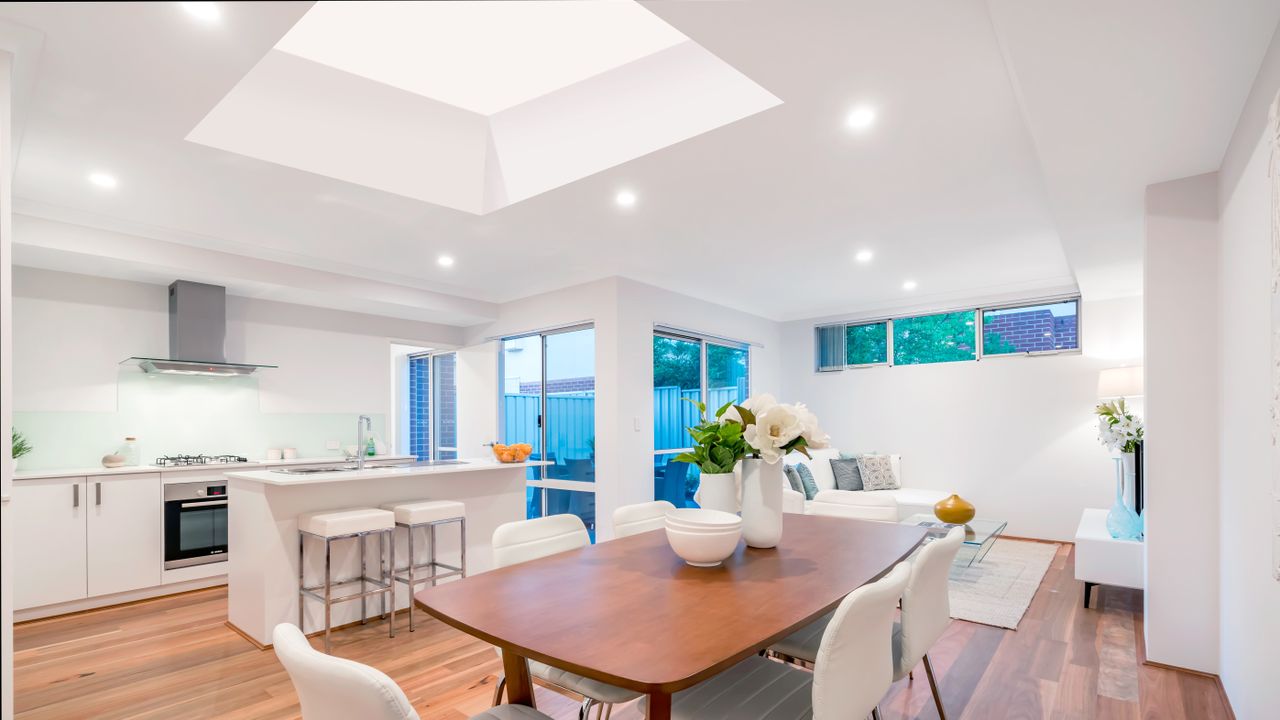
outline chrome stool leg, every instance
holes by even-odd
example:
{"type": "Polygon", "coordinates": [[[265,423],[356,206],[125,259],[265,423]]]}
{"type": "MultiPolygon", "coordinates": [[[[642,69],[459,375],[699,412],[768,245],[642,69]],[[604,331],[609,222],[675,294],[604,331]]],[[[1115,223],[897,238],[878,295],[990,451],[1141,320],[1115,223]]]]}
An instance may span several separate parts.
{"type": "Polygon", "coordinates": [[[459,520],[460,534],[460,564],[462,577],[466,577],[466,569],[467,565],[466,556],[466,519],[464,517],[459,520]]]}
{"type": "Polygon", "coordinates": [[[389,548],[388,571],[385,575],[380,575],[380,581],[389,588],[389,593],[383,593],[383,597],[390,596],[390,613],[388,617],[389,638],[395,638],[394,619],[396,607],[395,561],[395,540],[394,527],[380,532],[380,538],[384,537],[389,538],[389,548]]]}
{"type": "Polygon", "coordinates": [[[331,555],[331,542],[330,538],[325,538],[324,565],[324,641],[326,654],[331,653],[331,641],[330,637],[331,627],[331,555]]]}
{"type": "Polygon", "coordinates": [[[416,586],[415,581],[415,560],[413,528],[406,525],[406,532],[408,544],[408,585],[410,597],[409,602],[409,628],[412,633],[415,629],[414,624],[414,607],[413,592],[416,586]]]}
{"type": "Polygon", "coordinates": [[[305,580],[305,534],[299,531],[299,586],[300,590],[298,596],[298,629],[305,634],[305,596],[301,589],[306,587],[305,580]]]}
{"type": "Polygon", "coordinates": [[[431,568],[431,586],[434,587],[438,584],[435,578],[436,573],[437,557],[436,548],[437,544],[436,523],[431,523],[428,528],[429,540],[429,564],[431,568]]]}
{"type": "MultiPolygon", "coordinates": [[[[366,553],[367,537],[359,537],[357,541],[359,545],[359,556],[360,588],[362,595],[367,589],[367,584],[366,580],[367,574],[366,553]]],[[[361,625],[367,624],[367,597],[362,596],[360,599],[361,603],[361,625]]]]}

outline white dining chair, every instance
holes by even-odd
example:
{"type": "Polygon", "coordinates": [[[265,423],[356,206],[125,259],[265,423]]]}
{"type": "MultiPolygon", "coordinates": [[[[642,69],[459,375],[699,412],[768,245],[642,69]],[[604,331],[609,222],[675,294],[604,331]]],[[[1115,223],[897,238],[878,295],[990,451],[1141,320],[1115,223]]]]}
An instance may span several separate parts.
{"type": "Polygon", "coordinates": [[[672,720],[735,720],[748,717],[757,720],[778,720],[811,717],[815,720],[845,720],[870,716],[879,720],[878,703],[892,684],[891,646],[894,611],[911,572],[906,563],[900,563],[882,579],[854,590],[839,603],[823,633],[813,672],[755,655],[702,683],[672,695],[672,720]]]}
{"type": "MultiPolygon", "coordinates": [[[[910,562],[911,574],[903,594],[901,620],[894,623],[892,653],[894,682],[910,674],[913,668],[923,660],[933,696],[941,720],[946,718],[936,679],[927,652],[950,624],[948,581],[950,569],[966,535],[963,527],[954,527],[943,537],[924,546],[910,562]]],[[[817,661],[821,639],[831,618],[830,614],[791,635],[770,648],[771,652],[788,659],[810,663],[817,661]]]]}
{"type": "Polygon", "coordinates": [[[616,509],[613,514],[614,536],[620,538],[664,528],[666,513],[676,508],[671,502],[663,500],[657,500],[648,502],[622,506],[616,509]]]}
{"type": "Polygon", "coordinates": [[[852,492],[836,490],[824,490],[818,492],[806,506],[805,514],[841,517],[888,522],[897,522],[899,518],[898,503],[894,497],[887,495],[879,495],[873,492],[852,492]]]}
{"type": "MultiPolygon", "coordinates": [[[[502,568],[590,545],[590,537],[581,519],[575,515],[563,514],[506,523],[495,529],[492,538],[492,548],[496,567],[502,568]]],[[[602,719],[610,717],[613,704],[628,702],[637,698],[642,694],[620,688],[530,659],[528,665],[531,676],[584,697],[579,713],[580,720],[585,720],[593,706],[599,706],[597,713],[602,719]]],[[[499,706],[505,685],[505,677],[501,677],[495,691],[493,705],[499,706]]]]}
{"type": "Polygon", "coordinates": [[[375,668],[350,660],[332,656],[314,649],[303,633],[295,625],[283,623],[275,626],[272,636],[275,653],[287,672],[298,694],[303,720],[349,720],[356,717],[365,720],[415,720],[419,718],[404,693],[392,679],[375,668]]]}

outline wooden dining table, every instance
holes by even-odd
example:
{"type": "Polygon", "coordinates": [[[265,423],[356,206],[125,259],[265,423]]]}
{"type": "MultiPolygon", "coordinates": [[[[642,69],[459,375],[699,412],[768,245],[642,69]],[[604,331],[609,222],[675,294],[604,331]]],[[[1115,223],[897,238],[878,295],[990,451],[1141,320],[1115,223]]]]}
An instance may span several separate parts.
{"type": "Polygon", "coordinates": [[[509,703],[535,706],[527,660],[532,659],[648,696],[648,717],[652,720],[670,719],[672,695],[716,674],[775,643],[834,608],[849,592],[884,575],[925,539],[924,528],[842,518],[786,514],[781,542],[773,549],[747,548],[743,542],[721,566],[710,568],[687,566],[669,547],[662,529],[600,543],[424,589],[414,596],[418,606],[441,621],[501,648],[509,703]]]}

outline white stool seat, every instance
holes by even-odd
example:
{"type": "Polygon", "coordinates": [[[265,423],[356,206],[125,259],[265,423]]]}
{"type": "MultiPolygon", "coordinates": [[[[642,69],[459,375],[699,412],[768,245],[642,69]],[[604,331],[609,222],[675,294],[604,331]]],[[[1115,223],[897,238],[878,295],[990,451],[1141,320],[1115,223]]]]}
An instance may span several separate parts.
{"type": "Polygon", "coordinates": [[[327,538],[366,532],[393,529],[395,524],[395,514],[389,511],[373,508],[354,508],[342,510],[302,514],[298,519],[299,531],[327,538]]]}
{"type": "Polygon", "coordinates": [[[380,508],[393,512],[395,522],[404,525],[413,525],[465,517],[465,507],[464,503],[453,501],[438,500],[432,501],[405,502],[384,504],[380,508]]]}

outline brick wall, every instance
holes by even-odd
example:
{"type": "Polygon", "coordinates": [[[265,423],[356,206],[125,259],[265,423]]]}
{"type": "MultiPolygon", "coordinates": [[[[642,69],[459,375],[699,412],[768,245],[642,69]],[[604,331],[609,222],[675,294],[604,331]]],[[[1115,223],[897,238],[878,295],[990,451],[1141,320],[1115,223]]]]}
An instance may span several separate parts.
{"type": "MultiPolygon", "coordinates": [[[[436,379],[437,385],[436,410],[435,408],[438,437],[438,446],[443,447],[457,447],[457,400],[456,377],[456,354],[447,354],[436,357],[437,368],[436,379]]],[[[439,451],[439,459],[457,459],[457,451],[439,451]]]]}
{"type": "Polygon", "coordinates": [[[431,400],[430,383],[430,357],[410,357],[409,362],[409,452],[419,459],[430,459],[430,404],[431,400]]]}
{"type": "MultiPolygon", "coordinates": [[[[575,392],[585,392],[595,390],[594,377],[581,377],[577,378],[554,379],[547,382],[547,394],[575,392]]],[[[520,394],[541,394],[541,382],[533,382],[521,382],[520,387],[520,394]]]]}
{"type": "Polygon", "coordinates": [[[1077,316],[1054,316],[1047,308],[1011,313],[1005,313],[984,319],[983,329],[989,345],[995,334],[1002,340],[1014,346],[1017,352],[1034,352],[1078,347],[1077,316]]]}

